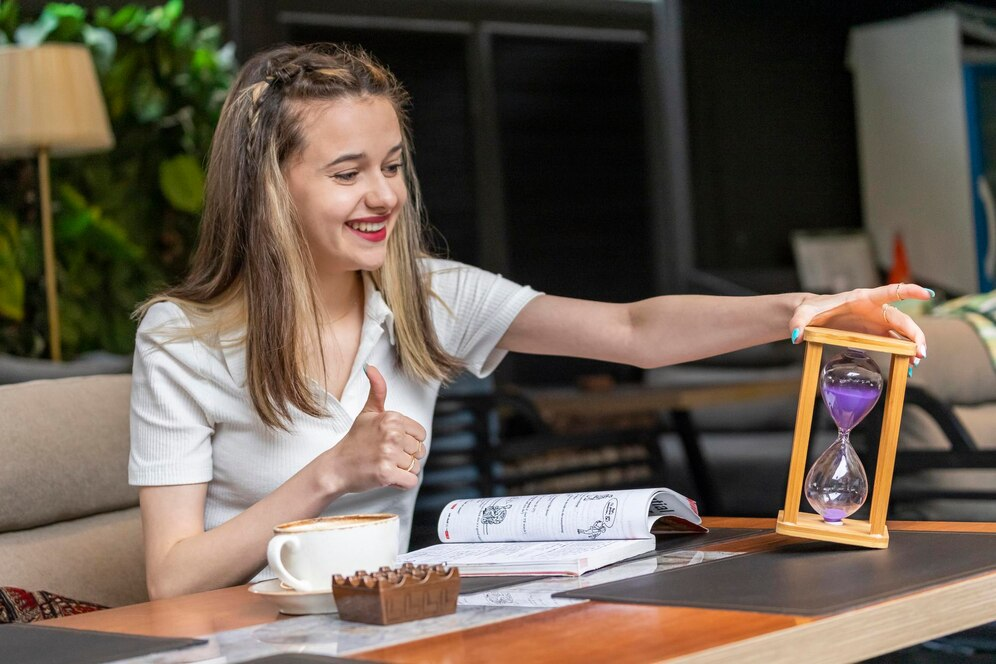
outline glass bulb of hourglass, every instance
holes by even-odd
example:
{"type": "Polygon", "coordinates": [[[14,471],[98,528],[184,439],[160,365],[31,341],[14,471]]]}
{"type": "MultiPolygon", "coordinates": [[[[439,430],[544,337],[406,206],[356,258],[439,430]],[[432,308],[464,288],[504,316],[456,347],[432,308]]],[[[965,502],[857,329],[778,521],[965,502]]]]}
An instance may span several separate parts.
{"type": "Polygon", "coordinates": [[[850,431],[867,416],[881,395],[883,380],[878,366],[862,351],[848,349],[827,361],[822,371],[820,384],[822,396],[838,429],[837,439],[824,451],[811,468],[805,479],[805,495],[810,504],[828,523],[838,525],[863,505],[868,495],[868,479],[862,464],[849,441],[850,431]]]}

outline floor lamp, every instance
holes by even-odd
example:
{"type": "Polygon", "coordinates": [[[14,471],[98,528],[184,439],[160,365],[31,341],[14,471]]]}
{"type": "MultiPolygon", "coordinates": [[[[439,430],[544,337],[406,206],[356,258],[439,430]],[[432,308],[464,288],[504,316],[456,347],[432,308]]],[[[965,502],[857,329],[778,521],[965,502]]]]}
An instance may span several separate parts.
{"type": "Polygon", "coordinates": [[[45,286],[48,316],[50,354],[53,360],[61,361],[61,349],[56,270],[52,225],[51,192],[49,176],[49,157],[77,155],[110,149],[115,143],[90,51],[84,45],[53,43],[32,47],[0,46],[0,157],[37,157],[44,259],[45,286]]]}

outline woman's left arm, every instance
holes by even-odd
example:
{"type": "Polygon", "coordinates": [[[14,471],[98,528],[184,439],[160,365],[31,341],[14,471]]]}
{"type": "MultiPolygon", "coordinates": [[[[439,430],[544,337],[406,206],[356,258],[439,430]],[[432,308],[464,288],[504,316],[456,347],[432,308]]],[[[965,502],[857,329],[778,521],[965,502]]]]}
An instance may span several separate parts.
{"type": "Polygon", "coordinates": [[[579,357],[627,364],[648,368],[691,361],[789,337],[797,342],[802,329],[810,324],[881,335],[896,333],[917,343],[917,357],[926,356],[926,342],[922,331],[910,317],[888,304],[903,299],[930,299],[932,292],[915,284],[892,284],[876,288],[860,289],[829,295],[802,293],[740,297],[687,295],[663,296],[626,304],[603,303],[545,295],[535,298],[520,312],[499,343],[500,348],[516,352],[579,357]]]}

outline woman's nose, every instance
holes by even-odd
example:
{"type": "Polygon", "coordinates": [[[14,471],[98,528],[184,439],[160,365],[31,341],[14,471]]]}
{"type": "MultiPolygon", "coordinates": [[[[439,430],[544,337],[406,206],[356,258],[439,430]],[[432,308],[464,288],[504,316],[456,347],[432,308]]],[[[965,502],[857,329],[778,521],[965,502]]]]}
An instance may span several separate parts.
{"type": "Polygon", "coordinates": [[[374,179],[366,193],[366,205],[372,209],[392,209],[398,202],[398,196],[392,186],[392,182],[387,178],[381,175],[374,179]]]}

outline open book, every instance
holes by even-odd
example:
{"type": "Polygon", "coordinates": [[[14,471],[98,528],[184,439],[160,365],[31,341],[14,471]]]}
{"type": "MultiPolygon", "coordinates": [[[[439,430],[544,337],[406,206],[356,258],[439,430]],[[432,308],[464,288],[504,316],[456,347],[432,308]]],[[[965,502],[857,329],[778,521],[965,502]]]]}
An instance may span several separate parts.
{"type": "Polygon", "coordinates": [[[399,556],[399,563],[442,564],[459,567],[462,576],[515,575],[550,575],[577,576],[612,563],[652,551],[655,547],[655,535],[671,532],[705,532],[694,502],[667,488],[454,500],[445,507],[439,518],[438,533],[442,543],[399,556]]]}

